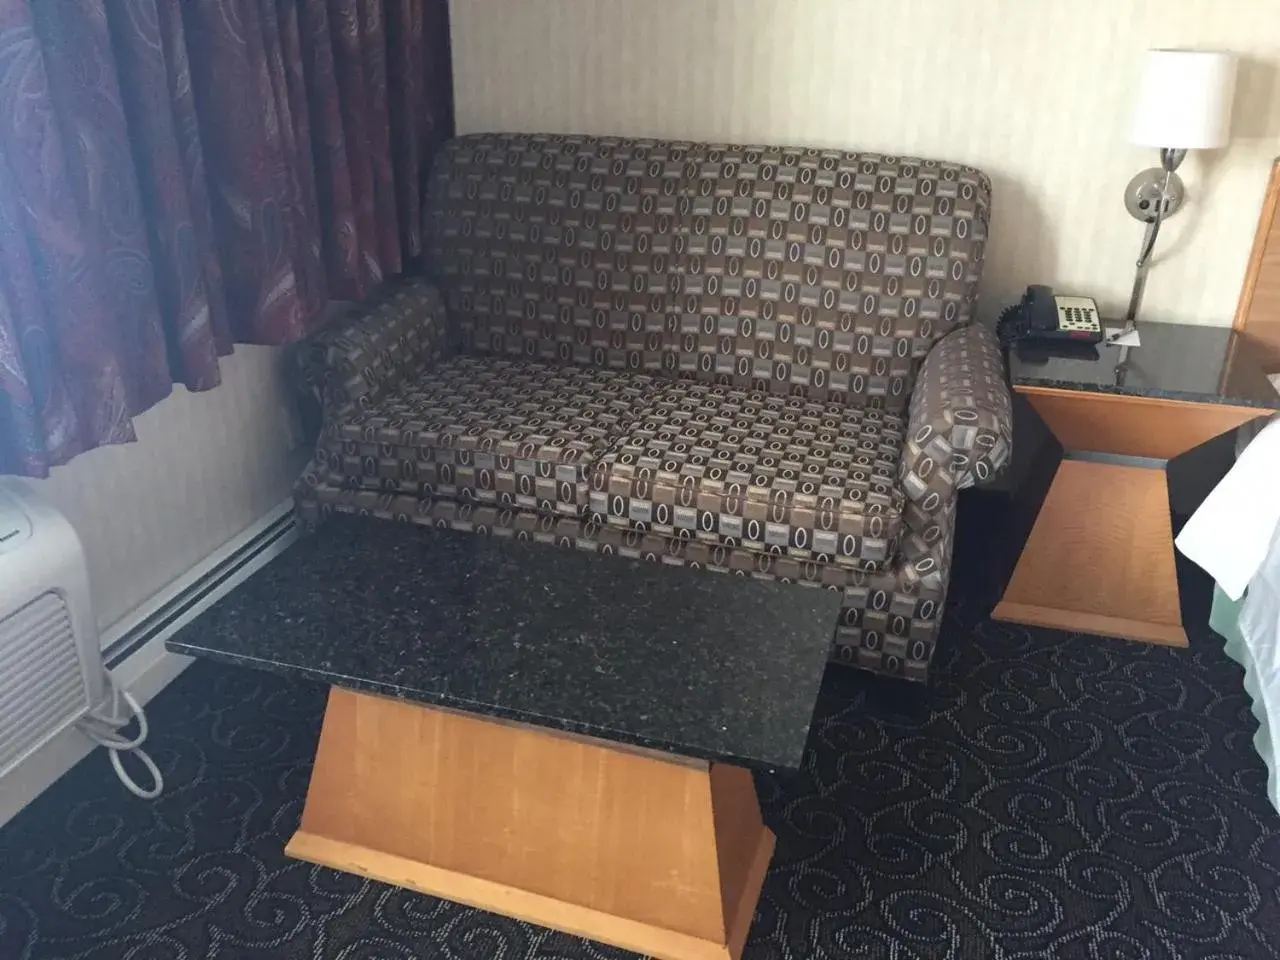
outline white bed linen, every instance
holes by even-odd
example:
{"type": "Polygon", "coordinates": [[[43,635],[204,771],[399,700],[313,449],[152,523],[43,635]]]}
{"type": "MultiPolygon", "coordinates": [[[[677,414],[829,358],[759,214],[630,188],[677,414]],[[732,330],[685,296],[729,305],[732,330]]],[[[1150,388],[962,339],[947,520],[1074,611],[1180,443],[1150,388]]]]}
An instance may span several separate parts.
{"type": "Polygon", "coordinates": [[[1239,599],[1266,558],[1274,530],[1280,523],[1280,418],[1266,426],[1239,455],[1237,462],[1188,521],[1177,538],[1176,545],[1181,552],[1208,572],[1232,600],[1239,599]]]}
{"type": "MultiPolygon", "coordinates": [[[[1242,610],[1243,604],[1229,599],[1220,587],[1216,588],[1210,626],[1225,639],[1224,651],[1243,667],[1244,673],[1244,688],[1251,701],[1251,710],[1259,725],[1254,736],[1255,749],[1266,765],[1268,777],[1266,791],[1273,806],[1280,812],[1280,705],[1280,668],[1276,662],[1280,654],[1280,593],[1275,586],[1275,576],[1246,593],[1249,611],[1242,610]]],[[[1276,531],[1277,545],[1273,555],[1280,558],[1280,527],[1276,531]]]]}
{"type": "Polygon", "coordinates": [[[1236,464],[1187,523],[1176,542],[1179,550],[1207,571],[1219,584],[1211,624],[1226,640],[1226,652],[1244,667],[1246,692],[1253,699],[1253,712],[1260,725],[1253,741],[1268,770],[1267,793],[1273,805],[1280,811],[1280,650],[1280,419],[1262,430],[1240,455],[1236,464]],[[1244,600],[1238,606],[1227,599],[1238,600],[1243,593],[1244,600]]]}

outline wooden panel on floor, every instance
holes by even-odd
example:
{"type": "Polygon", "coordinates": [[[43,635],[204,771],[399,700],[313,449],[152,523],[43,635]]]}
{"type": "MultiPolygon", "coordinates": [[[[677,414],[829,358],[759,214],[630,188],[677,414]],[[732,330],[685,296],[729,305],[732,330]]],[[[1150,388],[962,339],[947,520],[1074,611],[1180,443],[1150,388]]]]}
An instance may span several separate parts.
{"type": "Polygon", "coordinates": [[[749,772],[460,713],[335,689],[331,693],[301,826],[286,850],[290,855],[671,960],[722,960],[741,954],[775,841],[763,824],[749,772]]]}
{"type": "Polygon", "coordinates": [[[1106,394],[1090,394],[1079,391],[1019,386],[1018,391],[1025,396],[1067,451],[1092,451],[1112,454],[1168,460],[1267,412],[1265,409],[1106,394]]]}
{"type": "Polygon", "coordinates": [[[1181,646],[1188,644],[1181,620],[1165,474],[1163,470],[1064,459],[1057,472],[1001,602],[992,614],[995,619],[1181,646]]]}

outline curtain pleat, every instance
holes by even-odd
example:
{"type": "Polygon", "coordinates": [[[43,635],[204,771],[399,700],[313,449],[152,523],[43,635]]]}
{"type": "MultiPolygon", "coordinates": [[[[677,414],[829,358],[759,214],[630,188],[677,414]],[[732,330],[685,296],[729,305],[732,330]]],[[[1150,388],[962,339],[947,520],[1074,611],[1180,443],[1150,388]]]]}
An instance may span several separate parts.
{"type": "Polygon", "coordinates": [[[135,438],[131,418],[166,396],[175,382],[197,391],[219,385],[218,359],[236,342],[279,344],[296,341],[316,325],[329,298],[364,299],[386,278],[403,271],[421,251],[420,209],[431,145],[451,131],[446,2],[432,0],[0,0],[0,472],[39,476],[86,449],[135,438]]]}

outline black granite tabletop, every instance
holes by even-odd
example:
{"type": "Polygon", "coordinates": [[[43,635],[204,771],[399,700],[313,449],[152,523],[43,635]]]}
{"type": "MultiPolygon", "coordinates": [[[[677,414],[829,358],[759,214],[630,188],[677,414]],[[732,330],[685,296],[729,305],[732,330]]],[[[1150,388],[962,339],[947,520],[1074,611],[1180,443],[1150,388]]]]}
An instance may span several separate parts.
{"type": "Polygon", "coordinates": [[[167,647],[175,652],[312,678],[324,683],[575,732],[695,757],[769,768],[799,766],[840,605],[838,592],[772,582],[361,517],[334,517],[313,535],[305,536],[168,640],[167,647]]]}
{"type": "Polygon", "coordinates": [[[1142,345],[1128,349],[1104,344],[1048,346],[1041,341],[1020,341],[1009,352],[1009,371],[1013,386],[1051,388],[1280,409],[1280,394],[1270,383],[1243,339],[1229,328],[1149,321],[1136,324],[1142,345]]]}

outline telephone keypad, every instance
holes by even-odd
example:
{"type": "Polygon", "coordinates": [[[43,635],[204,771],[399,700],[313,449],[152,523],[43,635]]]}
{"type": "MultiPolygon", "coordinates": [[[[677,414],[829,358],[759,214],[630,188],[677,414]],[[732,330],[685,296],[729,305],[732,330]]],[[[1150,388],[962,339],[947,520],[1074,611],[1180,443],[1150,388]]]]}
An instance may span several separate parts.
{"type": "Polygon", "coordinates": [[[1090,301],[1085,301],[1090,305],[1058,305],[1059,329],[1065,332],[1101,332],[1101,323],[1095,308],[1090,301]]]}

